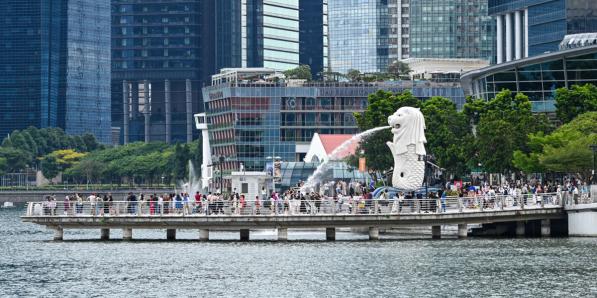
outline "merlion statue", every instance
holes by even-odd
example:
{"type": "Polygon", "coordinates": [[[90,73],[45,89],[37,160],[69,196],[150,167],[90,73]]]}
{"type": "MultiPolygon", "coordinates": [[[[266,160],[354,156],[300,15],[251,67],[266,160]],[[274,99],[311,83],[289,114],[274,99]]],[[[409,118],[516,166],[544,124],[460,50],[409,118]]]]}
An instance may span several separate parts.
{"type": "Polygon", "coordinates": [[[402,107],[396,111],[393,115],[388,118],[388,122],[394,135],[393,142],[387,142],[394,158],[394,167],[392,181],[393,187],[408,191],[413,191],[419,189],[422,185],[424,179],[425,167],[425,161],[420,156],[426,155],[425,145],[426,141],[424,132],[425,128],[425,119],[420,109],[411,107],[402,107]]]}

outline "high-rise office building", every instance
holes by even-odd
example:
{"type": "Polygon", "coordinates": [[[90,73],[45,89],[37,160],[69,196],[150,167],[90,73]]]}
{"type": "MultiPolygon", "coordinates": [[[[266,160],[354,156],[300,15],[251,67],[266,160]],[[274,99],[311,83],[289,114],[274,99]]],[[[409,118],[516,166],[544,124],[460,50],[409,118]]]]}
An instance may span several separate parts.
{"type": "Polygon", "coordinates": [[[42,127],[61,127],[69,134],[93,133],[102,143],[110,143],[110,31],[105,29],[110,27],[110,0],[61,0],[51,1],[5,0],[0,2],[0,53],[0,132],[0,139],[16,129],[23,129],[29,126],[42,127]]]}
{"type": "Polygon", "coordinates": [[[496,62],[500,63],[549,52],[557,51],[560,43],[565,35],[597,31],[597,3],[593,0],[545,0],[541,1],[533,0],[489,0],[489,14],[495,18],[497,27],[497,41],[496,62]]]}
{"type": "Polygon", "coordinates": [[[201,95],[201,88],[219,68],[240,65],[240,2],[236,0],[189,0],[181,1],[159,0],[112,0],[112,110],[113,126],[121,128],[122,141],[126,143],[136,141],[162,141],[169,142],[184,141],[191,142],[194,132],[192,114],[204,109],[201,95]]]}
{"type": "Polygon", "coordinates": [[[400,60],[409,58],[410,51],[409,46],[410,18],[410,0],[388,0],[388,7],[390,16],[389,55],[391,60],[400,60]]]}
{"type": "Polygon", "coordinates": [[[280,70],[286,70],[294,68],[302,64],[309,64],[314,75],[327,69],[327,0],[241,0],[242,14],[241,18],[242,52],[242,67],[262,67],[280,70]]]}
{"type": "Polygon", "coordinates": [[[479,59],[490,60],[494,59],[495,27],[493,20],[487,14],[487,0],[419,0],[410,2],[410,34],[409,38],[411,58],[422,58],[479,59]]]}
{"type": "Polygon", "coordinates": [[[409,58],[472,59],[492,60],[494,56],[495,24],[487,14],[487,0],[374,0],[370,1],[334,0],[329,3],[330,50],[331,71],[345,73],[352,68],[364,72],[385,72],[392,62],[409,58]]]}
{"type": "Polygon", "coordinates": [[[345,73],[352,68],[366,73],[381,72],[386,70],[390,60],[389,47],[390,20],[387,0],[356,1],[352,0],[334,0],[329,2],[329,24],[330,46],[330,61],[331,71],[345,73]]]}
{"type": "Polygon", "coordinates": [[[327,0],[291,0],[287,1],[255,0],[112,0],[112,57],[113,61],[112,80],[112,109],[113,127],[121,127],[121,141],[125,143],[136,141],[191,141],[195,134],[192,115],[203,110],[202,86],[208,84],[211,76],[223,68],[238,67],[266,67],[284,71],[300,64],[309,64],[314,75],[327,69],[327,0]]]}

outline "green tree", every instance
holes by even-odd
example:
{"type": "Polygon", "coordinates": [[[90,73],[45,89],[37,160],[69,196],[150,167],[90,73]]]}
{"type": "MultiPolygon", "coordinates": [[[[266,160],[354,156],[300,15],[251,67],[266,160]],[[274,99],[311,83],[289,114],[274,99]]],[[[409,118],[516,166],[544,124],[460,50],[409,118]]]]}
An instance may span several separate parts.
{"type": "Polygon", "coordinates": [[[588,146],[597,143],[597,112],[589,112],[580,115],[568,123],[561,126],[550,134],[545,134],[541,132],[529,134],[528,146],[531,150],[528,153],[520,151],[515,152],[513,161],[517,168],[527,173],[548,171],[553,172],[569,172],[578,173],[586,177],[589,175],[589,171],[592,167],[592,151],[588,146]]]}
{"type": "Polygon", "coordinates": [[[556,113],[559,119],[564,123],[566,123],[570,121],[580,114],[591,111],[597,111],[597,86],[590,84],[583,85],[573,85],[570,89],[564,88],[560,88],[556,90],[555,100],[556,102],[556,113]]]}
{"type": "Polygon", "coordinates": [[[359,70],[353,69],[349,69],[346,74],[347,79],[352,82],[357,82],[361,80],[361,73],[359,70]]]}
{"type": "Polygon", "coordinates": [[[468,156],[464,145],[472,141],[472,136],[468,128],[466,115],[457,111],[456,106],[451,100],[443,97],[435,97],[423,102],[421,110],[425,117],[426,121],[427,152],[432,155],[439,166],[446,169],[450,173],[459,176],[463,175],[468,172],[467,167],[468,156]]]}
{"type": "Polygon", "coordinates": [[[176,180],[180,180],[186,178],[188,174],[187,169],[188,171],[188,161],[190,160],[190,156],[188,146],[177,143],[174,148],[173,163],[173,178],[176,180]]]}
{"type": "Polygon", "coordinates": [[[41,160],[41,169],[42,173],[47,179],[51,179],[55,177],[60,173],[61,169],[61,168],[56,157],[54,156],[49,155],[41,160]]]}
{"type": "Polygon", "coordinates": [[[0,157],[6,159],[7,166],[5,171],[12,172],[17,172],[25,168],[29,163],[29,157],[27,153],[22,150],[16,149],[12,147],[5,147],[1,146],[0,149],[0,157]]]}
{"type": "Polygon", "coordinates": [[[397,78],[405,79],[409,79],[410,77],[409,75],[412,71],[407,63],[400,61],[395,61],[389,65],[388,68],[388,73],[396,77],[397,78]]]}
{"type": "Polygon", "coordinates": [[[5,174],[8,167],[6,158],[2,157],[0,157],[0,176],[4,175],[5,174]]]}
{"type": "Polygon", "coordinates": [[[301,65],[297,67],[296,68],[287,70],[283,72],[285,76],[289,79],[298,79],[311,80],[312,76],[311,69],[309,65],[301,65]]]}
{"type": "Polygon", "coordinates": [[[474,123],[474,117],[478,117],[478,123],[476,129],[476,137],[473,146],[474,150],[470,154],[469,166],[480,163],[486,171],[494,173],[507,173],[514,170],[513,155],[516,149],[526,153],[531,149],[527,146],[528,134],[540,131],[549,131],[551,128],[545,116],[534,115],[531,110],[531,104],[527,96],[520,93],[514,94],[507,89],[497,94],[495,98],[484,104],[474,101],[470,101],[465,104],[465,112],[469,117],[469,122],[474,123]]]}
{"type": "MultiPolygon", "coordinates": [[[[393,93],[388,91],[380,90],[368,96],[368,108],[362,113],[356,113],[355,115],[359,128],[363,131],[377,127],[388,125],[387,118],[402,106],[409,106],[418,107],[421,101],[415,97],[408,91],[401,93],[393,93]]],[[[387,129],[375,133],[365,138],[361,141],[357,150],[359,152],[364,151],[364,157],[366,158],[368,168],[379,171],[383,171],[388,169],[393,166],[393,158],[389,149],[385,143],[392,138],[391,130],[387,129]]]]}
{"type": "Polygon", "coordinates": [[[190,144],[191,149],[190,151],[192,158],[193,164],[196,171],[200,171],[202,161],[203,153],[203,147],[202,149],[203,144],[201,139],[199,139],[190,144]]]}

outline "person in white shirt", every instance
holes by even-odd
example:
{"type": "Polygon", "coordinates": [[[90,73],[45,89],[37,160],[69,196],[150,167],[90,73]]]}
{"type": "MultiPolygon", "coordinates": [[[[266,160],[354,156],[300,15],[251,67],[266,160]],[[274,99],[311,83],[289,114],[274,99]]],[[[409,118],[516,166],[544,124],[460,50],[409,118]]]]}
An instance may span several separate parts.
{"type": "Polygon", "coordinates": [[[95,195],[95,193],[92,193],[88,198],[89,203],[90,201],[91,211],[90,209],[91,215],[97,215],[97,209],[96,211],[97,202],[97,198],[95,195]]]}

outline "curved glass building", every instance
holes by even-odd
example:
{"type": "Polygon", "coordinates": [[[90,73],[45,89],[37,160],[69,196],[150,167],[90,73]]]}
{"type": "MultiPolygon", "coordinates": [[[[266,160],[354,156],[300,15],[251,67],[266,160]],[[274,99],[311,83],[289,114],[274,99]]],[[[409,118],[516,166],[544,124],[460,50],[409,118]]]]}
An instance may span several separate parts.
{"type": "Polygon", "coordinates": [[[500,64],[462,74],[461,81],[465,94],[478,98],[491,99],[503,89],[507,89],[526,94],[532,102],[534,112],[555,112],[554,98],[556,89],[564,87],[589,83],[597,84],[597,44],[584,47],[564,50],[500,64]]]}

